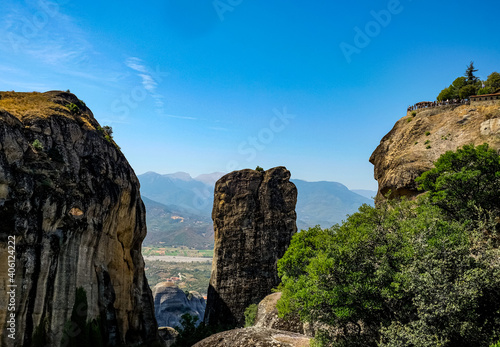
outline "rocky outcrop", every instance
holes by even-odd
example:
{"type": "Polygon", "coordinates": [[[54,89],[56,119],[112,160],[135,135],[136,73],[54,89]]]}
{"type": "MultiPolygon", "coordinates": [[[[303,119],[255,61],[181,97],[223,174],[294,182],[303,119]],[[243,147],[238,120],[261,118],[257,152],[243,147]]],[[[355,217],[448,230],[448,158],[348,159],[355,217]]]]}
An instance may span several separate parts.
{"type": "Polygon", "coordinates": [[[214,222],[215,240],[214,255],[205,316],[205,323],[209,325],[244,325],[244,309],[251,304],[257,304],[280,282],[277,273],[277,260],[281,258],[289,245],[292,235],[297,231],[295,207],[297,198],[297,190],[294,184],[290,182],[290,172],[284,167],[278,167],[262,172],[247,169],[230,173],[221,178],[216,184],[212,218],[214,222]]]}
{"type": "Polygon", "coordinates": [[[308,323],[302,323],[298,317],[286,319],[278,317],[277,302],[281,297],[281,291],[267,296],[259,303],[256,318],[254,324],[255,327],[262,327],[298,333],[304,335],[313,336],[313,332],[308,323]]]}
{"type": "MultiPolygon", "coordinates": [[[[141,244],[146,234],[145,211],[139,192],[139,182],[127,161],[107,132],[101,128],[90,110],[71,93],[54,91],[45,93],[24,93],[0,92],[0,254],[8,255],[8,240],[15,238],[15,322],[15,346],[29,346],[36,330],[38,342],[55,347],[77,336],[81,330],[72,328],[79,321],[93,321],[107,345],[136,344],[146,345],[158,338],[152,296],[144,272],[141,244]]],[[[5,333],[7,317],[7,286],[11,284],[7,268],[7,256],[0,263],[0,311],[1,345],[7,345],[11,342],[5,333]]]]}
{"type": "Polygon", "coordinates": [[[281,297],[281,292],[267,295],[258,305],[258,309],[255,321],[252,327],[241,329],[235,329],[213,335],[206,339],[201,341],[195,345],[196,347],[251,346],[280,346],[295,347],[309,346],[310,340],[314,333],[307,323],[302,323],[298,318],[286,320],[282,318],[278,317],[278,312],[276,306],[277,302],[281,297]]]}
{"type": "Polygon", "coordinates": [[[197,318],[196,326],[197,325],[202,322],[204,317],[206,303],[203,297],[198,292],[192,291],[187,294],[181,289],[171,282],[164,282],[157,284],[154,288],[154,298],[155,314],[159,327],[181,327],[181,316],[187,313],[197,318]]]}
{"type": "Polygon", "coordinates": [[[371,156],[370,161],[374,166],[374,175],[379,185],[377,199],[381,199],[391,190],[391,197],[418,195],[418,191],[414,179],[424,172],[434,167],[433,163],[446,151],[454,150],[466,144],[480,145],[486,142],[493,148],[500,149],[500,104],[496,105],[458,106],[442,106],[434,108],[418,110],[414,116],[410,112],[404,117],[397,121],[393,128],[382,140],[371,156]]]}
{"type": "Polygon", "coordinates": [[[252,327],[250,328],[245,328],[235,329],[215,334],[193,345],[193,347],[247,347],[251,346],[268,347],[306,347],[310,346],[310,338],[300,334],[278,330],[261,327],[252,327]]]}
{"type": "Polygon", "coordinates": [[[168,347],[172,346],[175,342],[176,339],[179,334],[174,328],[170,327],[159,327],[158,332],[159,336],[163,342],[163,347],[168,347]]]}

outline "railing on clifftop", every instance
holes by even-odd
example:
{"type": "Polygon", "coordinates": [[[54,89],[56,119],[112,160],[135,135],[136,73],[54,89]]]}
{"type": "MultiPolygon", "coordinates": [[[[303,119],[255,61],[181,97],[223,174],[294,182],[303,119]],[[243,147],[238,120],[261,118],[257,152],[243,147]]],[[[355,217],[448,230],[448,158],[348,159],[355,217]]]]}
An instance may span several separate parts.
{"type": "Polygon", "coordinates": [[[419,110],[420,109],[432,108],[441,106],[452,105],[469,105],[470,101],[466,99],[451,99],[453,100],[439,101],[428,101],[420,102],[408,107],[407,111],[419,110]]]}

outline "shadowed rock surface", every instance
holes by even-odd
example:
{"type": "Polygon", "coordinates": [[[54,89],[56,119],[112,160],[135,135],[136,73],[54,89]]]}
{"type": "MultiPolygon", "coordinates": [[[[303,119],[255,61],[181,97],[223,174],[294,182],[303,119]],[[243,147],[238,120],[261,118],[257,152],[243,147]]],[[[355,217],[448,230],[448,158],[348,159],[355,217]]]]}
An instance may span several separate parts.
{"type": "MultiPolygon", "coordinates": [[[[99,319],[105,342],[110,345],[133,344],[146,345],[158,338],[152,295],[145,277],[140,245],[146,234],[145,209],[140,196],[138,179],[122,153],[111,138],[102,130],[89,109],[72,93],[54,91],[45,93],[24,93],[0,92],[0,254],[7,254],[8,236],[15,236],[16,244],[16,346],[30,345],[35,328],[41,327],[46,340],[44,345],[57,346],[62,342],[64,328],[71,318],[77,288],[82,287],[85,291],[88,304],[87,320],[99,319]]],[[[7,260],[0,263],[0,330],[5,333],[7,309],[7,260]]],[[[2,346],[7,344],[6,334],[2,334],[2,346]]]]}
{"type": "Polygon", "coordinates": [[[160,337],[163,341],[163,347],[168,347],[172,346],[175,342],[176,339],[179,334],[174,328],[170,327],[159,327],[158,332],[160,337]]]}
{"type": "Polygon", "coordinates": [[[181,289],[169,282],[163,282],[156,285],[154,289],[154,298],[155,314],[159,327],[174,327],[181,326],[180,322],[182,315],[187,313],[198,318],[196,325],[200,324],[204,317],[206,303],[203,297],[198,292],[192,291],[188,295],[181,289]]]}
{"type": "Polygon", "coordinates": [[[297,199],[297,190],[294,184],[290,182],[290,172],[284,167],[277,167],[263,172],[247,169],[230,173],[221,178],[216,184],[212,218],[214,222],[215,240],[214,255],[205,316],[205,322],[210,325],[244,325],[244,309],[251,304],[256,304],[271,293],[271,289],[279,284],[277,272],[277,260],[281,258],[289,245],[292,235],[297,231],[295,207],[297,199]]]}
{"type": "Polygon", "coordinates": [[[424,172],[434,167],[434,162],[447,151],[454,151],[459,147],[468,144],[480,145],[486,142],[491,148],[500,149],[500,104],[495,105],[461,106],[444,106],[416,111],[416,115],[412,116],[410,112],[404,117],[397,121],[392,130],[383,137],[379,145],[371,155],[370,161],[374,166],[374,176],[378,183],[378,190],[377,199],[383,198],[390,190],[392,197],[407,196],[411,197],[419,194],[414,179],[424,172]]]}

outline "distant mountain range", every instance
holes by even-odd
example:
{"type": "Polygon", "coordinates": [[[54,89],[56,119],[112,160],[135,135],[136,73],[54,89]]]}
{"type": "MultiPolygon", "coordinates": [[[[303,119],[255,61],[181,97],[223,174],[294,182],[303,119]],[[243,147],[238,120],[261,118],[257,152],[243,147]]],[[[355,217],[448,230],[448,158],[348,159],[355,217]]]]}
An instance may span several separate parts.
{"type": "MultiPolygon", "coordinates": [[[[182,245],[199,249],[209,249],[213,247],[213,231],[211,217],[214,187],[217,180],[225,174],[220,172],[205,174],[192,178],[188,173],[182,172],[162,175],[154,172],[148,172],[138,176],[141,184],[141,194],[147,210],[147,217],[148,233],[143,245],[159,245],[178,246],[182,245]]],[[[352,214],[364,203],[373,205],[373,200],[369,198],[376,195],[375,191],[362,190],[352,191],[340,183],[324,181],[314,182],[292,179],[298,189],[297,210],[297,225],[299,229],[305,229],[319,224],[323,227],[329,227],[344,220],[347,214],[352,214]]]]}

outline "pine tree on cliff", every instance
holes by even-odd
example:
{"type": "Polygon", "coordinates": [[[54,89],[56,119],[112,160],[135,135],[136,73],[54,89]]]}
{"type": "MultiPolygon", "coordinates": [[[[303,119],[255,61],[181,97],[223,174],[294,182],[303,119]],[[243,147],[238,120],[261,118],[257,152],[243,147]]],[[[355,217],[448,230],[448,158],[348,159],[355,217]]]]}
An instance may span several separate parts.
{"type": "Polygon", "coordinates": [[[474,72],[477,72],[478,70],[474,68],[474,64],[472,60],[467,68],[464,76],[466,77],[467,84],[475,84],[479,79],[474,74],[474,72]]]}

